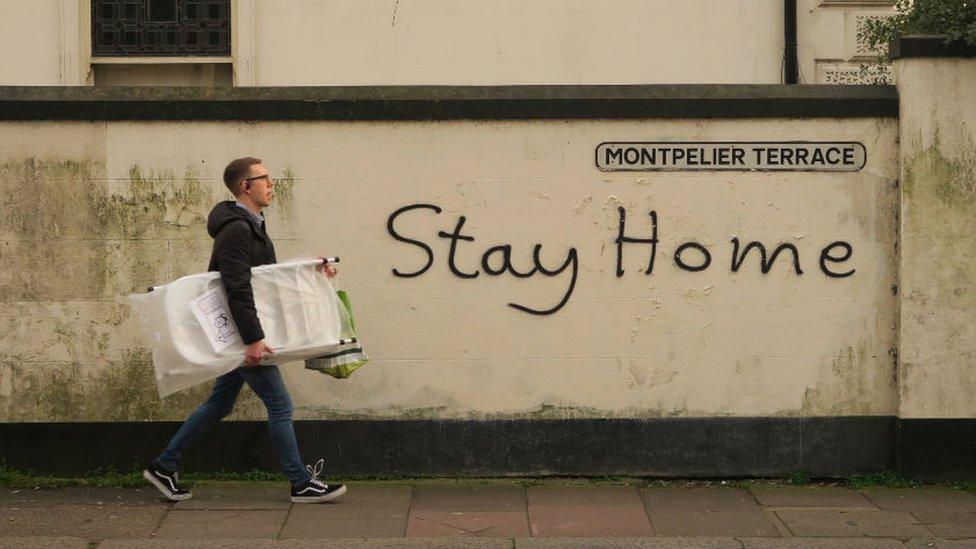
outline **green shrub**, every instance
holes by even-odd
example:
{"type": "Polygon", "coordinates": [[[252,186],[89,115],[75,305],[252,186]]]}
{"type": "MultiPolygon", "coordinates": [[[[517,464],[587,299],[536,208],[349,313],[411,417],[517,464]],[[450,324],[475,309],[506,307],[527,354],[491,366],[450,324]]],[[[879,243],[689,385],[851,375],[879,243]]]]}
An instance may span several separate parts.
{"type": "Polygon", "coordinates": [[[962,42],[976,47],[976,0],[897,0],[895,7],[896,13],[888,17],[866,22],[864,36],[865,41],[868,46],[886,51],[888,43],[898,37],[915,34],[932,34],[945,35],[945,43],[962,42]]]}

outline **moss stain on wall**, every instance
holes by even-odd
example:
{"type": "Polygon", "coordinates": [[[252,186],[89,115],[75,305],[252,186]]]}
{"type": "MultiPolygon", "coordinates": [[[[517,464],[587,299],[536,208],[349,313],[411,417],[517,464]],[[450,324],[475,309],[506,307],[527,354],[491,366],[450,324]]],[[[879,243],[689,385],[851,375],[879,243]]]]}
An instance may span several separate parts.
{"type": "Polygon", "coordinates": [[[924,304],[926,300],[934,300],[955,309],[970,309],[976,302],[976,263],[958,259],[976,257],[976,234],[973,230],[973,223],[976,217],[976,145],[971,144],[967,157],[953,160],[944,156],[937,143],[932,147],[922,151],[905,163],[905,179],[904,188],[906,209],[905,224],[905,237],[910,241],[919,239],[919,245],[907,245],[903,262],[916,268],[915,273],[925,273],[925,284],[919,284],[921,291],[910,294],[905,301],[910,305],[916,301],[924,304]],[[938,219],[937,228],[932,228],[932,219],[938,219]]]}
{"type": "Polygon", "coordinates": [[[924,229],[929,216],[940,216],[943,232],[964,235],[972,234],[971,227],[972,220],[976,214],[976,144],[969,141],[966,154],[960,158],[948,158],[942,153],[938,137],[932,146],[920,152],[904,162],[903,196],[906,206],[905,230],[909,235],[924,229]]]}
{"type": "MultiPolygon", "coordinates": [[[[79,361],[52,363],[19,360],[17,356],[5,356],[0,363],[0,369],[10,373],[11,381],[0,393],[0,408],[4,413],[0,421],[111,421],[182,420],[209,395],[211,384],[204,384],[161,399],[156,392],[151,356],[148,350],[140,348],[125,348],[109,361],[83,363],[79,361]]],[[[229,419],[264,419],[264,408],[257,396],[245,386],[229,419]]],[[[81,335],[66,326],[58,337],[83,342],[88,333],[81,335]]]]}
{"type": "MultiPolygon", "coordinates": [[[[129,349],[122,352],[119,357],[105,363],[83,365],[77,362],[57,363],[53,364],[8,362],[6,365],[12,373],[13,389],[9,395],[0,394],[0,410],[7,411],[2,421],[115,421],[182,420],[209,396],[211,384],[204,384],[161,399],[156,392],[150,353],[144,349],[129,349]]],[[[230,419],[264,419],[263,406],[253,392],[245,387],[230,419]]]]}
{"type": "Polygon", "coordinates": [[[902,261],[902,329],[913,335],[906,339],[900,352],[898,389],[902,406],[932,416],[954,416],[972,413],[971,394],[976,388],[976,377],[969,366],[976,358],[976,352],[958,342],[972,341],[976,324],[976,254],[976,234],[973,229],[976,218],[976,146],[971,139],[963,137],[955,148],[962,153],[951,157],[945,152],[938,133],[931,145],[903,161],[903,197],[904,207],[902,261]],[[937,367],[941,377],[949,376],[950,383],[933,383],[928,371],[937,367]]]}
{"type": "Polygon", "coordinates": [[[835,355],[827,368],[821,370],[817,384],[805,390],[801,408],[798,412],[803,415],[821,416],[838,415],[867,415],[883,413],[875,396],[877,389],[875,381],[869,377],[873,370],[865,365],[875,358],[870,356],[868,349],[872,347],[863,341],[843,348],[835,355]]]}
{"type": "Polygon", "coordinates": [[[281,175],[275,178],[275,182],[274,193],[278,207],[285,209],[291,209],[294,194],[294,190],[296,182],[295,170],[291,167],[285,167],[281,175]]]}
{"type": "Polygon", "coordinates": [[[95,162],[31,159],[0,163],[0,190],[6,215],[0,221],[0,239],[4,255],[21,268],[0,275],[0,301],[70,301],[111,300],[174,275],[171,247],[183,241],[208,238],[202,228],[214,198],[212,190],[189,171],[178,179],[170,172],[147,172],[138,166],[131,167],[128,179],[119,182],[105,179],[104,167],[95,162]]]}
{"type": "MultiPolygon", "coordinates": [[[[0,410],[3,421],[93,421],[180,420],[205,399],[210,387],[204,385],[161,400],[157,395],[149,351],[128,345],[111,356],[109,325],[118,330],[131,329],[127,305],[115,304],[125,295],[170,278],[185,256],[170,251],[183,243],[209,239],[203,228],[214,199],[212,186],[201,181],[189,167],[180,178],[168,170],[159,171],[132,166],[125,180],[107,180],[103,163],[88,160],[27,158],[0,163],[0,201],[5,215],[0,216],[0,240],[4,262],[19,266],[0,274],[0,301],[48,318],[36,320],[36,325],[51,330],[39,338],[48,348],[67,355],[68,361],[53,361],[37,353],[7,348],[0,356],[0,410]],[[106,302],[106,317],[92,318],[34,307],[29,303],[44,303],[47,308],[78,301],[106,302]]],[[[264,407],[253,393],[245,387],[232,418],[262,419],[264,407]]]]}
{"type": "Polygon", "coordinates": [[[280,175],[274,176],[274,198],[271,206],[267,211],[270,222],[274,224],[271,229],[274,236],[281,240],[298,236],[299,223],[296,223],[294,202],[296,186],[299,182],[292,167],[287,166],[282,171],[280,175]]]}

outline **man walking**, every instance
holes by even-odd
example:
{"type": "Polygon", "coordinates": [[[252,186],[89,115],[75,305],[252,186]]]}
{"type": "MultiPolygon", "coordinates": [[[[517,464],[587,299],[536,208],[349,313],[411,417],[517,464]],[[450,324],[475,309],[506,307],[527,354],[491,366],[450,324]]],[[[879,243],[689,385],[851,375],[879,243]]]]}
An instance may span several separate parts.
{"type": "MultiPolygon", "coordinates": [[[[317,479],[323,464],[322,459],[313,467],[304,465],[300,456],[292,420],[292,403],[277,366],[260,364],[265,355],[273,355],[273,351],[264,341],[264,334],[255,308],[251,283],[251,267],[276,262],[274,246],[266,231],[263,209],[269,206],[273,197],[274,183],[259,158],[245,157],[229,162],[222,179],[236,200],[219,202],[208,216],[207,231],[215,240],[208,271],[218,271],[226,291],[232,317],[246,347],[244,365],[216,379],[211,396],[189,416],[164,450],[148,468],[143,471],[143,476],[169,500],[178,501],[191,498],[192,494],[179,486],[178,472],[181,455],[209,427],[229,414],[244,383],[248,384],[266,405],[271,439],[285,474],[291,482],[291,501],[298,503],[315,503],[333,500],[346,492],[346,487],[340,484],[328,485],[317,479]]],[[[325,264],[321,269],[326,276],[333,277],[337,271],[325,264]]]]}

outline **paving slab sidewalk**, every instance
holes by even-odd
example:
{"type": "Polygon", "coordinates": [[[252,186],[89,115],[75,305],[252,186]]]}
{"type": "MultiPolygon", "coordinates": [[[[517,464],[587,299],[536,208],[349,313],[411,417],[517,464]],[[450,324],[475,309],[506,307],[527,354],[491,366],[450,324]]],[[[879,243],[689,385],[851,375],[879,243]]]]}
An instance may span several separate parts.
{"type": "Polygon", "coordinates": [[[934,487],[907,489],[784,486],[765,484],[743,488],[690,483],[664,487],[572,481],[523,482],[507,480],[457,481],[350,482],[348,494],[333,504],[295,505],[289,501],[286,486],[273,483],[208,482],[194,487],[195,499],[173,504],[163,501],[153,489],[114,489],[68,488],[45,490],[0,489],[0,547],[147,547],[249,547],[262,548],[309,547],[541,547],[710,547],[759,548],[976,547],[976,496],[965,491],[934,487]]]}

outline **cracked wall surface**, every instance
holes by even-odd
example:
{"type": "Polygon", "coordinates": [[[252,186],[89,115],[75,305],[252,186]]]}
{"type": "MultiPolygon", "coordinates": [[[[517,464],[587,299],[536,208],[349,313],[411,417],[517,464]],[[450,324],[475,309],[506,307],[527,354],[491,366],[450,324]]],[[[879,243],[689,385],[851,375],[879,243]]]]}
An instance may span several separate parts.
{"type": "MultiPolygon", "coordinates": [[[[351,294],[361,334],[373,361],[342,382],[292,364],[282,365],[299,418],[501,418],[892,415],[896,406],[897,279],[898,123],[895,119],[481,122],[0,122],[0,255],[0,421],[93,421],[181,419],[206,396],[206,385],[161,400],[155,396],[150,361],[124,296],[205,269],[211,246],[203,225],[209,208],[227,194],[219,177],[227,160],[244,154],[262,157],[281,186],[267,219],[281,258],[322,254],[342,256],[340,283],[351,294]],[[857,173],[603,173],[593,165],[593,150],[602,141],[630,139],[653,141],[861,141],[868,150],[867,166],[857,173]],[[570,275],[460,279],[448,269],[448,241],[437,232],[453,230],[460,216],[467,218],[462,232],[476,239],[459,245],[456,260],[465,271],[482,270],[482,253],[491,246],[511,244],[513,264],[522,271],[532,266],[532,246],[542,243],[541,260],[550,268],[560,265],[570,248],[578,249],[579,269],[577,285],[565,307],[549,316],[530,315],[507,306],[510,301],[545,308],[560,300],[570,275]],[[804,273],[798,277],[785,257],[763,275],[753,255],[736,274],[729,269],[732,238],[796,245],[804,273]],[[649,237],[649,210],[657,211],[660,242],[653,274],[645,275],[649,247],[635,243],[624,246],[623,277],[614,275],[620,206],[627,209],[627,235],[649,237]],[[435,261],[421,277],[397,278],[390,270],[413,271],[424,265],[423,251],[390,238],[387,219],[397,208],[418,203],[436,204],[442,212],[416,211],[397,219],[397,231],[431,245],[435,261]],[[817,265],[822,247],[838,239],[852,243],[854,277],[826,278],[817,265]],[[683,272],[672,261],[676,246],[691,239],[709,248],[713,264],[703,272],[683,272]]],[[[264,409],[248,389],[233,418],[262,419],[264,409]]]]}

